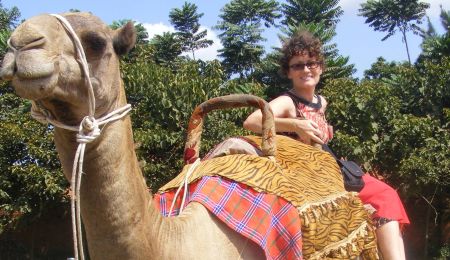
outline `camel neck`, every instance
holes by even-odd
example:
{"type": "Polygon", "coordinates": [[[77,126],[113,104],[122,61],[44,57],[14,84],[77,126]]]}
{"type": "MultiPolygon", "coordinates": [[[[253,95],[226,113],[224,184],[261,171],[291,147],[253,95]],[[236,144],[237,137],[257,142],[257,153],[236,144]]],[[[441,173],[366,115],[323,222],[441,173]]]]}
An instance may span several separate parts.
{"type": "MultiPolygon", "coordinates": [[[[126,242],[132,245],[142,244],[142,250],[148,250],[147,236],[149,232],[150,214],[149,204],[151,197],[139,168],[133,144],[130,117],[123,118],[106,125],[102,130],[102,134],[93,142],[88,144],[86,148],[83,166],[83,174],[81,186],[81,214],[88,241],[96,244],[95,248],[100,248],[109,252],[116,250],[123,250],[122,246],[115,245],[103,237],[106,234],[110,234],[110,240],[120,239],[121,237],[134,235],[133,239],[126,242]]],[[[58,129],[55,133],[55,140],[63,165],[66,176],[70,178],[76,144],[74,140],[73,133],[58,129]]]]}

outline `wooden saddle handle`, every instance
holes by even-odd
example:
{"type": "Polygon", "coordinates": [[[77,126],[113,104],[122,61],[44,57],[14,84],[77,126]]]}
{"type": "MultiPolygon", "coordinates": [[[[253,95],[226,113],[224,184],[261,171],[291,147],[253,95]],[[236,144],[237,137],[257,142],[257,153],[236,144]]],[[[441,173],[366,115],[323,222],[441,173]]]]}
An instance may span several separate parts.
{"type": "Polygon", "coordinates": [[[203,130],[204,116],[209,112],[214,110],[241,107],[253,107],[261,109],[262,113],[262,152],[263,156],[275,156],[275,126],[273,113],[268,102],[256,96],[247,94],[231,94],[231,95],[216,97],[208,100],[197,106],[192,114],[188,125],[187,136],[184,153],[184,160],[187,164],[195,161],[199,156],[199,152],[201,139],[201,135],[203,130]]]}

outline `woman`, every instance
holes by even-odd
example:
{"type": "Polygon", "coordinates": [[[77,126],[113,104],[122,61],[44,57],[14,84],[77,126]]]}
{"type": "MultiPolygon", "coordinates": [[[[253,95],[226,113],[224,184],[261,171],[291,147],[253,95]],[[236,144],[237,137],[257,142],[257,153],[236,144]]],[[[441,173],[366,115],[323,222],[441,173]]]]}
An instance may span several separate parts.
{"type": "MultiPolygon", "coordinates": [[[[286,41],[282,48],[282,56],[280,63],[282,73],[290,79],[292,84],[292,90],[276,98],[269,103],[275,118],[276,131],[282,133],[293,133],[297,139],[307,144],[326,144],[332,137],[332,128],[327,122],[324,114],[327,104],[325,98],[315,94],[315,89],[319,81],[324,68],[323,64],[324,58],[320,41],[307,32],[303,31],[295,35],[290,39],[286,41]]],[[[405,259],[404,245],[399,225],[409,224],[409,220],[397,193],[393,188],[365,173],[363,177],[365,184],[359,195],[364,204],[370,205],[374,212],[372,216],[377,226],[377,232],[378,243],[383,259],[405,259]]],[[[251,114],[244,123],[244,128],[261,134],[261,127],[262,115],[260,109],[251,114]]]]}

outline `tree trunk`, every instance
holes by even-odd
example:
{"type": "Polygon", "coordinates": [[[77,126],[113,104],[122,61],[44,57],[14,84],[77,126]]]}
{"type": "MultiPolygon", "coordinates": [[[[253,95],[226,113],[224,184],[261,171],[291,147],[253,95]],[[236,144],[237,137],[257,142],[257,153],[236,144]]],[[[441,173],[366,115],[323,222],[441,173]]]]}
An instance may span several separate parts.
{"type": "Polygon", "coordinates": [[[409,65],[411,65],[411,61],[410,56],[408,44],[406,36],[406,30],[404,27],[402,30],[403,37],[406,47],[407,54],[409,63],[409,65]]]}

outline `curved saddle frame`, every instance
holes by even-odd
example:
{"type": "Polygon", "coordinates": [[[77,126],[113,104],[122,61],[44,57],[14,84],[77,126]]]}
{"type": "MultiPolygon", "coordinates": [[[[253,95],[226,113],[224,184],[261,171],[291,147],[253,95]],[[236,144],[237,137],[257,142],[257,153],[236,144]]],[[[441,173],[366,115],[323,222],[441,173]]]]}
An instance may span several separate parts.
{"type": "Polygon", "coordinates": [[[269,104],[261,98],[252,95],[244,94],[234,94],[225,96],[213,98],[197,106],[192,114],[188,125],[187,134],[187,139],[184,152],[184,160],[186,164],[194,162],[199,156],[199,152],[201,140],[201,135],[203,130],[204,116],[211,111],[221,109],[243,107],[253,107],[261,109],[262,113],[262,143],[261,148],[262,152],[262,156],[274,156],[276,151],[275,142],[275,137],[276,133],[275,128],[274,117],[269,104]]]}

